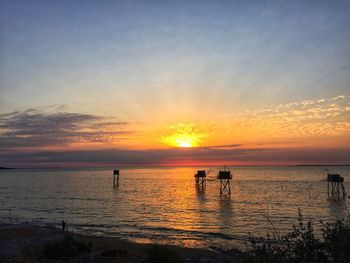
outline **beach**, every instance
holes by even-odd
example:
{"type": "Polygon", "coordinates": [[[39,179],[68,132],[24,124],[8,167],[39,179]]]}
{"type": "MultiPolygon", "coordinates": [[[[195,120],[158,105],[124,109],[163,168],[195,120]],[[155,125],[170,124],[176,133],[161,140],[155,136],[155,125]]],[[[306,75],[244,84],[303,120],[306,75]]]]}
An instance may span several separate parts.
{"type": "MultiPolygon", "coordinates": [[[[40,226],[36,226],[28,224],[4,224],[0,226],[0,258],[1,262],[116,262],[135,263],[148,262],[148,251],[156,244],[148,243],[139,243],[127,241],[125,239],[84,235],[71,232],[63,232],[59,228],[40,226]],[[44,257],[44,246],[49,242],[55,242],[62,241],[66,236],[74,238],[74,240],[88,244],[92,247],[90,252],[84,253],[73,259],[49,259],[44,257]]],[[[171,245],[165,245],[160,248],[173,251],[185,262],[224,262],[238,262],[240,253],[238,250],[222,251],[210,249],[189,248],[171,245]]]]}

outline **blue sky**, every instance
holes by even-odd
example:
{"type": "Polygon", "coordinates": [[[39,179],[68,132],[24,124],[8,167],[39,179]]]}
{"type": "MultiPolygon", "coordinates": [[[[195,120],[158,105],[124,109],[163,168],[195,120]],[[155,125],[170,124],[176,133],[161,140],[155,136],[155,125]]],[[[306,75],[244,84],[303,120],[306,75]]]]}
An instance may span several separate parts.
{"type": "MultiPolygon", "coordinates": [[[[73,109],[89,110],[81,100],[93,102],[95,97],[102,99],[115,95],[114,101],[118,102],[120,95],[147,105],[149,101],[136,94],[159,93],[169,93],[181,100],[188,91],[190,100],[207,101],[207,92],[225,94],[221,98],[228,103],[238,103],[241,108],[254,107],[258,104],[285,102],[291,99],[302,99],[317,96],[340,95],[348,90],[349,76],[350,33],[348,29],[350,22],[348,1],[186,1],[102,1],[98,3],[93,1],[1,1],[1,84],[2,110],[6,111],[29,106],[33,107],[46,104],[64,104],[73,109]]],[[[114,110],[98,108],[108,114],[114,110]]]]}

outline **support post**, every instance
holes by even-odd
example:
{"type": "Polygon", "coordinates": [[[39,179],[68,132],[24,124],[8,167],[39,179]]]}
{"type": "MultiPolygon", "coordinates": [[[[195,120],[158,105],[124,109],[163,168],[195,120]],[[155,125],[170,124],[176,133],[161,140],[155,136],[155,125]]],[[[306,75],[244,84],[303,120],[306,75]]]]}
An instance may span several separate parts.
{"type": "Polygon", "coordinates": [[[327,189],[328,197],[330,195],[329,190],[329,181],[327,181],[327,189]]]}
{"type": "Polygon", "coordinates": [[[220,195],[224,195],[222,194],[226,193],[230,195],[231,194],[230,183],[230,179],[220,179],[220,195]]]}
{"type": "Polygon", "coordinates": [[[118,187],[119,185],[119,170],[114,170],[113,173],[113,187],[118,187]]]}

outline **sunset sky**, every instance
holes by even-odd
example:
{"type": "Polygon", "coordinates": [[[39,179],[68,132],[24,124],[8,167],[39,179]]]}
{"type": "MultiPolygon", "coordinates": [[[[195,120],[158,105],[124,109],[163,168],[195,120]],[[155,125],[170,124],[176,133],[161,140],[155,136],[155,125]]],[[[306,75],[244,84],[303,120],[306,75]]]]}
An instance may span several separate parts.
{"type": "Polygon", "coordinates": [[[350,1],[123,1],[6,1],[0,0],[0,166],[19,167],[111,166],[194,165],[284,165],[307,164],[350,164],[350,1]]]}

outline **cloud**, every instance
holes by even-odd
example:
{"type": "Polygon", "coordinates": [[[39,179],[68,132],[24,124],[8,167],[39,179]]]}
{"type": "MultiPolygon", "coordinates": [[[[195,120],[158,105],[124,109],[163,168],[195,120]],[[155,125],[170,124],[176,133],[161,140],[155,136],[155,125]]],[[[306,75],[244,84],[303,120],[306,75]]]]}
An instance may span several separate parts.
{"type": "Polygon", "coordinates": [[[264,165],[269,164],[273,165],[300,164],[349,164],[350,158],[350,152],[348,148],[341,149],[329,148],[325,149],[319,148],[315,149],[307,148],[281,148],[277,149],[255,148],[235,148],[223,147],[219,149],[209,147],[187,148],[158,149],[152,150],[130,150],[116,149],[73,151],[42,151],[31,153],[14,153],[8,154],[0,153],[1,166],[22,167],[43,167],[74,166],[93,166],[97,165],[112,166],[130,166],[179,165],[221,165],[225,164],[230,165],[264,165]]]}
{"type": "Polygon", "coordinates": [[[0,158],[2,162],[0,166],[38,166],[58,166],[67,164],[74,165],[81,164],[91,166],[98,164],[103,165],[167,165],[172,164],[183,165],[196,163],[211,162],[230,160],[263,151],[266,149],[250,149],[238,148],[234,149],[235,145],[229,145],[226,147],[222,145],[218,150],[216,146],[210,147],[186,148],[154,149],[144,150],[109,149],[97,150],[63,151],[39,151],[27,153],[27,152],[0,153],[0,158]]]}
{"type": "Polygon", "coordinates": [[[237,116],[232,116],[230,120],[230,130],[244,130],[244,134],[258,134],[262,139],[271,137],[278,138],[292,138],[318,136],[332,136],[345,135],[350,133],[350,96],[341,95],[330,98],[321,98],[305,100],[300,102],[292,102],[284,104],[266,106],[253,111],[248,111],[237,116]]]}
{"type": "Polygon", "coordinates": [[[294,102],[285,104],[275,105],[266,106],[262,108],[252,112],[247,111],[245,115],[251,115],[265,117],[276,117],[280,118],[284,121],[301,121],[315,119],[325,119],[329,117],[333,117],[341,115],[347,112],[346,106],[350,103],[350,98],[343,95],[342,95],[327,99],[323,98],[319,99],[312,99],[306,100],[299,102],[294,102]]]}
{"type": "Polygon", "coordinates": [[[116,142],[122,140],[126,135],[132,132],[125,129],[129,123],[123,122],[116,122],[109,118],[88,114],[64,112],[46,112],[41,109],[29,109],[24,111],[17,111],[10,113],[0,114],[0,148],[17,148],[55,146],[64,146],[79,143],[97,143],[116,142]]]}

